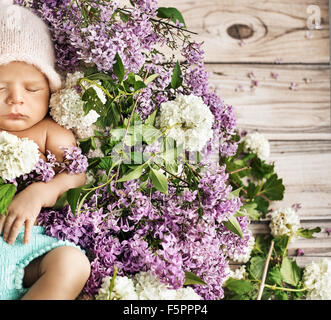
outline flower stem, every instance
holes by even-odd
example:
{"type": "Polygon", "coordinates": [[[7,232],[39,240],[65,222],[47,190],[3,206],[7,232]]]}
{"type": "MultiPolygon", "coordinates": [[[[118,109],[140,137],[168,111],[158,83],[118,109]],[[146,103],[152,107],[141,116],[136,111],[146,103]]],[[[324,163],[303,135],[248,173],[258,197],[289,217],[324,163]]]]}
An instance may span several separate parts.
{"type": "Polygon", "coordinates": [[[258,294],[257,300],[261,300],[262,295],[264,287],[266,286],[265,283],[265,281],[267,273],[270,260],[272,252],[274,245],[274,241],[271,241],[271,245],[268,254],[267,259],[265,264],[264,269],[260,286],[258,294]]]}
{"type": "Polygon", "coordinates": [[[266,284],[264,284],[264,286],[273,290],[287,291],[292,292],[300,292],[307,291],[307,288],[306,287],[301,289],[295,289],[280,287],[278,287],[274,285],[274,286],[266,284]]]}

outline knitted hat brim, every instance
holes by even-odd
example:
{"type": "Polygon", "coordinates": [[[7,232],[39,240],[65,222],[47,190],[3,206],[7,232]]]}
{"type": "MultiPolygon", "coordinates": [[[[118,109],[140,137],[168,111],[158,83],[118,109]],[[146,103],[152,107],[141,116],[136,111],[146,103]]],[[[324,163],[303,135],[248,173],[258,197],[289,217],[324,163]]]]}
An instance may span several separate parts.
{"type": "Polygon", "coordinates": [[[43,64],[38,57],[33,58],[33,57],[22,54],[5,54],[0,56],[0,65],[5,65],[11,62],[16,61],[20,61],[28,63],[38,68],[47,78],[49,82],[50,91],[53,93],[57,91],[62,88],[62,81],[60,75],[50,66],[46,64],[43,64]]]}

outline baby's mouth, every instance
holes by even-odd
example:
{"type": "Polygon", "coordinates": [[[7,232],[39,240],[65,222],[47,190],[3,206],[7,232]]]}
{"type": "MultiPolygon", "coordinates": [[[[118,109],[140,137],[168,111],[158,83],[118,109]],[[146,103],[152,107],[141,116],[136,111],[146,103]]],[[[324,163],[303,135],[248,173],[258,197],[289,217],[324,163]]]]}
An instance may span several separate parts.
{"type": "Polygon", "coordinates": [[[7,118],[15,120],[22,119],[26,117],[22,114],[18,113],[12,113],[8,115],[7,114],[7,118]]]}

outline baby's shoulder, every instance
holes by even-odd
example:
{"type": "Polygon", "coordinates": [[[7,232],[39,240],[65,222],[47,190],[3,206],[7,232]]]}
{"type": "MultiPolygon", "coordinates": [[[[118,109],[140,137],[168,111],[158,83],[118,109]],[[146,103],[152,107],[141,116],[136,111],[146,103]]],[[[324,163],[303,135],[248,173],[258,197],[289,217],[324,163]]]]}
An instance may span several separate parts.
{"type": "Polygon", "coordinates": [[[43,125],[46,129],[46,140],[45,149],[48,150],[54,154],[58,160],[62,161],[62,157],[63,151],[60,147],[65,147],[76,146],[76,140],[74,134],[69,130],[63,127],[56,123],[52,118],[46,117],[43,121],[43,125]]]}

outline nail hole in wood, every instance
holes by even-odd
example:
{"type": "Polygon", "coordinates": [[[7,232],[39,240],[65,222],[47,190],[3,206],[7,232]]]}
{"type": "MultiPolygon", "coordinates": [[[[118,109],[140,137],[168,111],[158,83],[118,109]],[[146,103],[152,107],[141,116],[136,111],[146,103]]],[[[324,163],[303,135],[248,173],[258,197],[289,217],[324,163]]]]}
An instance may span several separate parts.
{"type": "Polygon", "coordinates": [[[254,33],[253,29],[250,27],[246,25],[242,24],[234,24],[227,29],[227,32],[231,38],[238,39],[238,40],[250,38],[254,33]]]}

